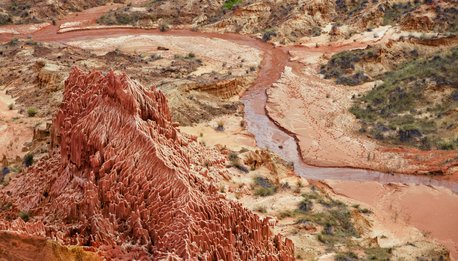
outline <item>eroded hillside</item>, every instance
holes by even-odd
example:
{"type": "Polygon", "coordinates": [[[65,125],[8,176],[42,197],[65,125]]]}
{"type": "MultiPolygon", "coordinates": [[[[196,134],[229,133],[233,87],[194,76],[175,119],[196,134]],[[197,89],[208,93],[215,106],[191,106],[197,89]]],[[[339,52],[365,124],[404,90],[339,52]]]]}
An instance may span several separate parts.
{"type": "Polygon", "coordinates": [[[451,260],[458,256],[458,196],[458,165],[456,127],[456,1],[350,0],[270,0],[136,1],[3,1],[0,6],[0,42],[0,154],[2,161],[0,180],[0,260],[61,260],[136,259],[311,260],[451,260]]]}
{"type": "Polygon", "coordinates": [[[156,90],[148,91],[124,75],[118,76],[111,72],[104,76],[97,72],[86,74],[74,68],[66,82],[63,102],[53,123],[53,145],[57,146],[50,156],[38,162],[36,166],[21,174],[2,189],[2,206],[9,205],[8,210],[2,212],[2,229],[55,239],[60,243],[90,246],[100,249],[105,257],[118,258],[181,258],[253,259],[257,256],[269,256],[277,260],[293,260],[293,246],[290,240],[285,241],[278,236],[274,239],[269,230],[267,219],[263,221],[240,205],[218,196],[217,189],[208,181],[224,178],[223,160],[217,152],[205,149],[191,137],[181,134],[174,126],[163,94],[156,90]],[[16,217],[17,210],[28,216],[27,223],[16,217]]]}

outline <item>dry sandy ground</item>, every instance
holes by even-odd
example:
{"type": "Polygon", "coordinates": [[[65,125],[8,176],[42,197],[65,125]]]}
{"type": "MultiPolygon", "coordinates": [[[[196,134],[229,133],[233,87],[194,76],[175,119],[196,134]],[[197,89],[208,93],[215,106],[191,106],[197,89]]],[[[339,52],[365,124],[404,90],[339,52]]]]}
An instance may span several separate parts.
{"type": "Polygon", "coordinates": [[[279,124],[297,135],[302,156],[306,162],[313,165],[332,166],[349,166],[353,164],[368,167],[374,163],[367,161],[369,151],[374,151],[377,146],[373,143],[365,143],[347,134],[352,132],[353,122],[352,116],[346,111],[351,104],[351,96],[358,93],[358,89],[337,86],[321,79],[308,69],[303,71],[301,75],[294,73],[291,68],[287,67],[281,78],[273,87],[268,90],[268,97],[267,110],[270,116],[276,120],[279,124]],[[345,91],[337,88],[347,88],[345,91]],[[288,99],[288,103],[282,102],[288,99]]]}
{"type": "Polygon", "coordinates": [[[220,72],[230,68],[240,68],[232,70],[232,76],[242,76],[246,74],[246,69],[253,66],[257,67],[261,60],[261,52],[257,49],[238,44],[225,40],[213,38],[158,35],[134,35],[130,36],[109,37],[90,40],[72,41],[67,44],[85,49],[91,50],[99,54],[103,54],[116,49],[129,53],[146,54],[158,53],[165,58],[173,58],[168,56],[179,55],[186,56],[190,53],[194,53],[197,58],[204,60],[205,66],[201,66],[198,71],[192,73],[197,76],[214,71],[220,72]],[[158,52],[158,47],[165,47],[170,49],[170,51],[164,52],[158,52]]]}
{"type": "MultiPolygon", "coordinates": [[[[447,247],[450,251],[453,259],[458,259],[458,196],[447,189],[429,187],[421,185],[416,186],[412,185],[408,186],[404,185],[384,185],[379,183],[371,182],[327,181],[326,182],[336,194],[351,198],[372,209],[384,228],[376,228],[375,231],[382,229],[390,231],[395,237],[400,239],[410,237],[413,231],[409,231],[409,226],[414,226],[423,232],[427,236],[436,240],[447,247]]],[[[379,241],[383,247],[388,247],[395,242],[391,242],[383,239],[379,241]]]]}
{"type": "Polygon", "coordinates": [[[0,34],[11,34],[15,35],[24,34],[29,34],[37,31],[46,27],[50,25],[50,23],[42,23],[38,24],[32,24],[20,25],[2,26],[0,29],[0,34]]]}
{"type": "Polygon", "coordinates": [[[243,119],[242,117],[230,115],[227,115],[218,117],[209,122],[202,123],[192,126],[180,127],[181,131],[198,137],[198,140],[211,147],[218,145],[225,146],[233,150],[239,151],[245,148],[254,148],[256,144],[253,136],[242,127],[243,119]],[[224,123],[224,131],[220,131],[216,130],[219,122],[224,123]]]}
{"type": "Polygon", "coordinates": [[[33,119],[26,118],[15,110],[10,110],[8,106],[15,103],[11,96],[5,94],[5,90],[0,88],[0,158],[6,156],[9,161],[15,160],[18,157],[24,156],[25,152],[21,151],[25,143],[32,141],[33,132],[32,125],[35,120],[33,119]]]}

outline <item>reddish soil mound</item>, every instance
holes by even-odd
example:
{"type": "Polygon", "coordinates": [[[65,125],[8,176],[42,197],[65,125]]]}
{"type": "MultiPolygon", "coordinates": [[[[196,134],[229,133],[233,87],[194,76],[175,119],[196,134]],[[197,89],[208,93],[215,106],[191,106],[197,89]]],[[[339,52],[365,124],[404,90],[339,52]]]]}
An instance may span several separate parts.
{"type": "Polygon", "coordinates": [[[53,131],[53,143],[55,148],[51,155],[15,178],[4,188],[0,190],[0,204],[5,210],[0,212],[0,230],[11,230],[23,235],[40,236],[68,245],[90,246],[108,258],[162,259],[237,260],[293,260],[293,246],[291,241],[271,234],[267,220],[263,220],[237,203],[229,201],[217,193],[217,189],[211,181],[223,177],[225,172],[221,155],[197,143],[194,138],[180,133],[173,125],[164,95],[156,90],[148,91],[124,75],[116,76],[112,71],[105,76],[98,72],[84,73],[74,68],[65,85],[64,100],[54,122],[53,131]],[[19,211],[30,214],[30,221],[24,222],[18,215],[19,211]]]}

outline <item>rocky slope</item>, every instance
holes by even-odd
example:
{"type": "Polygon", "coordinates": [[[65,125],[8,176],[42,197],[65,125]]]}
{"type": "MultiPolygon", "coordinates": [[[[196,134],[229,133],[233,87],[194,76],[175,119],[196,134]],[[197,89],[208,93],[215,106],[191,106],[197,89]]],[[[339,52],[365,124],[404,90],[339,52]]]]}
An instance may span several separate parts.
{"type": "Polygon", "coordinates": [[[71,12],[78,12],[93,7],[103,5],[109,2],[108,0],[95,0],[83,1],[79,0],[59,1],[53,0],[49,1],[41,0],[35,0],[31,1],[27,0],[9,0],[0,2],[0,25],[9,24],[15,24],[34,23],[53,20],[71,12]]]}
{"type": "Polygon", "coordinates": [[[369,47],[363,50],[346,51],[332,56],[327,63],[320,68],[326,78],[335,78],[337,84],[350,85],[359,85],[365,82],[377,81],[374,88],[360,97],[353,96],[354,104],[350,110],[362,122],[360,133],[367,133],[372,137],[385,142],[414,146],[424,150],[435,149],[450,150],[458,148],[456,142],[456,100],[458,99],[456,65],[458,37],[420,38],[411,37],[369,47]]]}
{"type": "Polygon", "coordinates": [[[328,33],[333,36],[333,40],[341,38],[349,38],[354,34],[382,26],[398,26],[404,30],[412,31],[457,33],[457,9],[453,1],[416,1],[394,0],[371,1],[363,0],[319,0],[307,1],[301,0],[265,1],[249,0],[245,1],[235,0],[194,1],[170,0],[145,3],[119,8],[108,13],[97,21],[101,24],[112,25],[116,24],[158,27],[164,30],[170,27],[185,27],[203,31],[232,32],[255,35],[261,38],[283,44],[297,43],[309,38],[319,36],[323,33],[328,33]]]}
{"type": "Polygon", "coordinates": [[[223,166],[224,159],[217,152],[203,147],[192,137],[179,133],[172,121],[165,96],[157,90],[148,91],[125,75],[118,76],[111,72],[105,76],[98,72],[85,73],[75,68],[65,83],[64,100],[53,123],[52,139],[54,148],[50,155],[19,175],[0,191],[2,207],[0,229],[14,231],[18,234],[43,237],[68,245],[90,246],[105,257],[130,258],[217,259],[234,260],[243,259],[293,260],[293,245],[290,241],[270,232],[268,219],[263,220],[237,203],[227,200],[220,196],[212,182],[226,176],[223,166]]]}
{"type": "MultiPolygon", "coordinates": [[[[48,117],[54,113],[62,100],[63,81],[68,75],[72,66],[77,66],[90,70],[108,70],[112,68],[119,71],[123,70],[133,78],[143,83],[153,83],[163,90],[165,95],[169,98],[173,119],[183,125],[187,125],[219,115],[237,112],[238,103],[228,99],[243,92],[249,85],[256,72],[259,59],[256,52],[252,52],[248,55],[239,55],[234,52],[244,47],[237,45],[230,45],[226,52],[215,51],[210,54],[204,55],[203,47],[197,48],[193,53],[174,46],[182,40],[176,37],[160,38],[138,38],[134,41],[150,48],[139,55],[136,50],[138,46],[133,47],[126,43],[131,43],[132,38],[107,38],[101,48],[94,48],[102,40],[70,43],[66,45],[52,43],[40,43],[32,41],[14,40],[0,47],[0,51],[3,55],[0,59],[6,66],[0,68],[0,88],[8,89],[7,93],[15,98],[14,108],[25,114],[29,108],[36,108],[38,117],[48,117]],[[228,60],[227,53],[234,57],[228,60]],[[143,66],[134,66],[140,62],[143,66]],[[85,49],[86,45],[92,48],[85,49]],[[157,50],[161,48],[166,50],[157,50]]],[[[209,45],[196,39],[196,45],[209,45]]],[[[218,41],[212,41],[212,45],[218,45],[218,41]]]]}

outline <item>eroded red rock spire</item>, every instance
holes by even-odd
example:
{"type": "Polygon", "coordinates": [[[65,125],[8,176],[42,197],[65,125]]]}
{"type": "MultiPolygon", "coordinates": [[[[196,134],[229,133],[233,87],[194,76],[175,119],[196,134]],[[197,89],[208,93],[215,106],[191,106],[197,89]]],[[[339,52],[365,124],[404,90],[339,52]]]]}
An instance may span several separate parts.
{"type": "Polygon", "coordinates": [[[16,178],[0,191],[0,204],[12,204],[11,210],[1,212],[0,230],[9,230],[20,234],[44,237],[66,244],[90,246],[106,257],[118,259],[134,258],[138,259],[233,260],[293,260],[293,246],[290,240],[272,235],[266,220],[262,221],[259,217],[236,203],[225,199],[212,184],[212,180],[225,176],[224,159],[220,154],[201,145],[194,138],[180,133],[173,125],[165,96],[155,89],[148,91],[125,75],[116,76],[112,71],[105,76],[99,72],[85,73],[75,68],[65,83],[64,99],[53,124],[53,143],[55,147],[50,155],[16,178]],[[17,216],[18,211],[28,211],[31,216],[30,222],[25,222],[17,216]]]}

